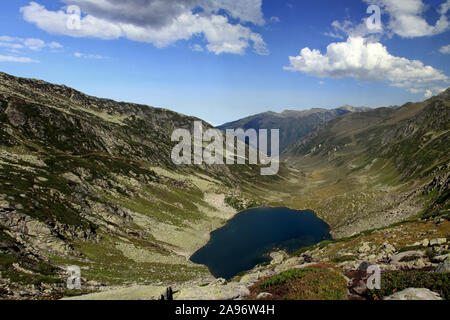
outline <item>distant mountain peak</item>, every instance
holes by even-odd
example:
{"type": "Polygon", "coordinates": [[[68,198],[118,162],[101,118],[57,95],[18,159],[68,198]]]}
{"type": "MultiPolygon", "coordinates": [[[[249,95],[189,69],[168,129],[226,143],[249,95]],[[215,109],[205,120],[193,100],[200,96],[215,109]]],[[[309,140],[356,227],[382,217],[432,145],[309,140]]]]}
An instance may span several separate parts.
{"type": "Polygon", "coordinates": [[[337,109],[316,108],[305,110],[285,110],[280,113],[270,111],[247,117],[233,122],[227,123],[217,128],[222,129],[236,129],[240,128],[247,129],[280,129],[280,149],[282,151],[319,125],[348,113],[359,112],[363,112],[369,110],[368,108],[357,108],[349,106],[345,106],[337,109]]]}

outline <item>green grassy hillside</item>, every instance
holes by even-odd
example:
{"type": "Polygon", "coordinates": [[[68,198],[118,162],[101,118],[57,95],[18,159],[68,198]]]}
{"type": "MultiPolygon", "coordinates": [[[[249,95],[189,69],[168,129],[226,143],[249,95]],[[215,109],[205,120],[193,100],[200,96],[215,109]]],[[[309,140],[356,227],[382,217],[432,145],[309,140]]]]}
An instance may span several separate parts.
{"type": "MultiPolygon", "coordinates": [[[[194,121],[200,120],[163,109],[90,97],[68,87],[50,84],[42,81],[18,78],[0,72],[0,273],[0,296],[35,297],[62,294],[64,290],[65,265],[80,265],[85,288],[97,289],[102,285],[148,284],[195,280],[211,277],[206,267],[195,265],[186,259],[208,241],[209,233],[221,226],[236,213],[236,209],[226,203],[240,203],[240,209],[259,204],[263,199],[249,193],[257,181],[274,181],[278,178],[262,177],[258,166],[174,166],[170,157],[172,148],[171,135],[175,127],[192,130],[194,121]]],[[[212,127],[203,122],[205,128],[212,127]]]]}
{"type": "Polygon", "coordinates": [[[363,113],[345,115],[320,126],[295,144],[283,154],[284,159],[295,168],[292,173],[293,185],[284,187],[283,191],[290,196],[281,197],[283,203],[295,207],[307,207],[317,210],[320,215],[333,226],[335,236],[342,236],[397,222],[425,211],[431,214],[438,208],[439,214],[448,215],[449,153],[450,140],[449,135],[449,89],[447,91],[422,103],[409,103],[399,108],[383,108],[363,113]]]}

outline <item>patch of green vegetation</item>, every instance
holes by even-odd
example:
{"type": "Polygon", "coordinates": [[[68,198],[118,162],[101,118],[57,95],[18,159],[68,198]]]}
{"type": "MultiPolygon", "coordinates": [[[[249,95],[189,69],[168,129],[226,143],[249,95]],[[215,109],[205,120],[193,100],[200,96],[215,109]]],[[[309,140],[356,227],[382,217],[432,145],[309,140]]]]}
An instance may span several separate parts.
{"type": "Polygon", "coordinates": [[[259,288],[262,289],[268,289],[273,287],[276,286],[284,285],[285,284],[289,281],[303,278],[304,276],[310,272],[316,272],[316,270],[314,269],[309,268],[307,269],[295,269],[287,271],[284,272],[276,276],[267,279],[258,284],[259,288]]]}
{"type": "Polygon", "coordinates": [[[423,246],[419,245],[415,246],[409,246],[403,247],[398,250],[398,253],[404,253],[402,252],[412,251],[423,250],[424,248],[423,246]]]}
{"type": "Polygon", "coordinates": [[[11,254],[8,254],[0,253],[0,267],[1,269],[5,269],[10,266],[16,261],[15,257],[11,254]]]}
{"type": "Polygon", "coordinates": [[[265,267],[270,265],[272,263],[270,261],[266,261],[266,262],[261,263],[256,266],[258,267],[265,267]]]}
{"type": "Polygon", "coordinates": [[[340,263],[350,261],[354,261],[358,259],[358,257],[354,255],[345,255],[347,256],[342,256],[333,258],[332,261],[336,263],[340,263]]]}
{"type": "Polygon", "coordinates": [[[226,196],[224,202],[234,209],[238,211],[243,211],[245,210],[244,201],[240,198],[233,196],[226,196]]]}
{"type": "Polygon", "coordinates": [[[406,256],[400,259],[400,262],[406,262],[415,261],[419,259],[421,257],[417,255],[408,255],[410,256],[406,256]]]}
{"type": "Polygon", "coordinates": [[[261,204],[258,202],[254,200],[245,201],[245,200],[238,196],[232,195],[227,195],[229,196],[226,196],[224,202],[234,209],[239,212],[253,208],[259,207],[261,204]]]}
{"type": "Polygon", "coordinates": [[[431,260],[438,255],[438,253],[430,248],[428,248],[425,252],[425,256],[426,254],[427,258],[431,260]]]}
{"type": "Polygon", "coordinates": [[[373,290],[369,292],[369,298],[377,300],[380,300],[387,296],[391,295],[396,292],[404,290],[408,288],[426,288],[432,291],[439,293],[443,299],[448,300],[450,292],[450,277],[449,273],[439,273],[420,271],[415,270],[413,271],[394,271],[382,273],[381,290],[373,290]]]}
{"type": "Polygon", "coordinates": [[[311,246],[302,248],[296,251],[295,254],[296,256],[300,256],[306,252],[309,251],[319,248],[320,249],[322,249],[329,245],[330,244],[335,243],[339,240],[325,240],[321,242],[311,246]]]}
{"type": "Polygon", "coordinates": [[[309,268],[289,270],[278,275],[261,281],[252,288],[252,294],[256,295],[262,292],[268,292],[273,295],[273,299],[280,300],[345,300],[347,295],[347,283],[342,274],[337,270],[327,265],[318,265],[309,268]]]}

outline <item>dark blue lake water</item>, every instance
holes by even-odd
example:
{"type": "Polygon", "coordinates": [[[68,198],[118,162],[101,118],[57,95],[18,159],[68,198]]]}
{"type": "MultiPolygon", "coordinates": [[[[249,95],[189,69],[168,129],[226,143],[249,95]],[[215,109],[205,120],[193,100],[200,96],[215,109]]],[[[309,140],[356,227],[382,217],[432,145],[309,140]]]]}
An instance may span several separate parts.
{"type": "Polygon", "coordinates": [[[242,271],[249,270],[261,263],[270,261],[268,254],[276,249],[281,249],[292,252],[304,247],[312,245],[331,238],[329,226],[315,215],[314,211],[298,211],[285,208],[260,208],[246,211],[239,214],[231,220],[222,228],[212,233],[209,243],[194,254],[190,260],[196,263],[206,265],[215,277],[229,279],[242,271]]]}

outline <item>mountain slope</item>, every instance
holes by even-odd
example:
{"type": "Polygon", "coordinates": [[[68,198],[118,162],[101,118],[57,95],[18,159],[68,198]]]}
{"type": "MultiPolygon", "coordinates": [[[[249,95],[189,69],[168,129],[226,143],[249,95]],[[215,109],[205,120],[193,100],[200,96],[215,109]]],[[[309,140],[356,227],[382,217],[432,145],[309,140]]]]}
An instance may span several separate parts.
{"type": "MultiPolygon", "coordinates": [[[[100,285],[146,284],[192,280],[211,277],[207,269],[189,262],[187,258],[208,241],[209,233],[221,226],[236,213],[236,208],[232,208],[225,203],[228,198],[238,199],[241,207],[256,204],[262,200],[249,192],[257,181],[275,181],[277,177],[261,177],[258,166],[174,166],[170,157],[172,148],[171,133],[176,128],[192,129],[196,118],[188,117],[167,110],[91,97],[70,88],[36,80],[17,78],[0,72],[0,273],[0,296],[32,297],[63,294],[64,267],[70,265],[81,266],[84,288],[96,288],[100,285]]],[[[211,127],[203,122],[205,128],[211,127]]]]}
{"type": "Polygon", "coordinates": [[[280,153],[296,141],[312,130],[318,125],[348,113],[359,112],[363,112],[369,110],[368,108],[356,108],[348,106],[344,106],[340,108],[332,110],[322,109],[314,109],[303,111],[291,111],[287,110],[282,113],[268,112],[248,117],[234,122],[228,123],[218,127],[223,130],[230,129],[237,129],[241,128],[245,130],[250,129],[280,129],[280,153]]]}
{"type": "Polygon", "coordinates": [[[345,115],[320,126],[298,141],[283,154],[284,159],[302,172],[299,184],[304,185],[297,197],[287,203],[297,202],[296,206],[307,206],[317,210],[320,215],[334,227],[333,234],[342,236],[401,221],[424,210],[428,212],[436,211],[443,215],[448,214],[449,154],[450,137],[449,89],[441,94],[422,103],[409,103],[399,108],[382,108],[363,113],[345,115]]]}

